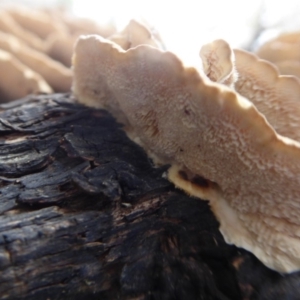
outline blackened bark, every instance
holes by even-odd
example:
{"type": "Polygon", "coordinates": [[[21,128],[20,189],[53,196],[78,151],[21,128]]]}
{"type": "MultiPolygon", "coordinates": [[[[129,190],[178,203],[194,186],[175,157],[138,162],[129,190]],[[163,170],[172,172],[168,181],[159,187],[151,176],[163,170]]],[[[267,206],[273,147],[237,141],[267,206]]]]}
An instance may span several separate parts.
{"type": "Polygon", "coordinates": [[[167,167],[155,168],[142,149],[127,138],[121,128],[107,112],[88,108],[75,104],[69,95],[56,95],[31,97],[0,106],[0,299],[189,299],[223,299],[300,299],[300,273],[283,276],[266,268],[250,253],[226,244],[218,230],[218,224],[210,210],[207,202],[192,198],[177,190],[162,176],[167,167]]]}

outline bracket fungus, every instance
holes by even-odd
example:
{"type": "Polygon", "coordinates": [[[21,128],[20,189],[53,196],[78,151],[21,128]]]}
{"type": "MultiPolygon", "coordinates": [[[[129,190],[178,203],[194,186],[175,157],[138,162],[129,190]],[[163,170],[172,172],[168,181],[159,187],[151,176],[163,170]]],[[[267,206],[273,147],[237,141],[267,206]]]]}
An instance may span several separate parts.
{"type": "Polygon", "coordinates": [[[212,81],[222,83],[228,85],[240,94],[250,100],[267,119],[267,120],[279,134],[300,141],[300,113],[299,98],[300,100],[300,81],[296,77],[290,76],[283,76],[279,74],[277,68],[270,62],[260,59],[254,54],[238,49],[231,50],[230,46],[224,40],[217,40],[209,44],[203,46],[200,52],[205,73],[212,81]],[[231,78],[229,84],[220,77],[212,76],[206,68],[208,64],[212,70],[219,70],[223,71],[222,76],[226,78],[231,78]]]}
{"type": "Polygon", "coordinates": [[[200,56],[202,60],[204,73],[214,82],[222,83],[232,88],[237,78],[234,66],[234,55],[232,50],[230,46],[226,41],[219,39],[207,44],[203,45],[200,51],[200,56]]]}
{"type": "MultiPolygon", "coordinates": [[[[114,96],[112,90],[111,92],[102,77],[101,72],[94,72],[95,65],[93,60],[84,59],[84,60],[80,59],[80,65],[78,68],[77,65],[78,61],[74,55],[73,60],[73,69],[76,70],[76,75],[73,79],[73,93],[80,96],[78,100],[87,105],[107,109],[113,113],[117,120],[126,126],[127,131],[131,131],[132,136],[133,138],[133,127],[130,126],[126,116],[120,108],[118,103],[114,96]]],[[[134,20],[131,20],[124,30],[111,36],[107,39],[113,43],[108,44],[108,48],[118,46],[125,50],[138,46],[143,44],[159,48],[163,48],[163,43],[154,37],[149,29],[144,25],[134,20]]],[[[94,41],[90,41],[89,46],[90,47],[89,52],[95,57],[97,56],[99,43],[96,38],[94,41]]],[[[83,57],[87,53],[86,48],[86,44],[82,43],[77,43],[76,50],[77,56],[83,57]]],[[[108,64],[114,64],[114,58],[112,57],[105,62],[108,64]]]]}
{"type": "Polygon", "coordinates": [[[120,46],[125,50],[135,47],[142,44],[148,45],[159,48],[163,48],[162,42],[157,39],[152,33],[150,29],[149,29],[143,24],[135,20],[130,20],[127,26],[120,32],[113,35],[109,37],[109,41],[110,40],[114,42],[120,46]]]}
{"type": "MultiPolygon", "coordinates": [[[[118,101],[115,97],[114,92],[108,85],[102,72],[97,72],[96,64],[98,68],[100,61],[98,63],[99,43],[99,39],[88,39],[87,38],[88,43],[84,42],[86,39],[83,35],[79,39],[75,47],[75,53],[72,58],[73,72],[75,72],[76,76],[73,74],[72,92],[78,97],[79,102],[89,106],[106,109],[111,112],[118,121],[128,126],[128,119],[120,108],[118,101]],[[85,59],[86,55],[90,55],[92,59],[85,59]]],[[[112,55],[105,58],[101,63],[106,65],[106,69],[109,69],[109,66],[114,66],[115,64],[114,52],[112,50],[112,55]]],[[[108,42],[102,46],[107,48],[108,53],[114,46],[120,49],[122,48],[113,42],[108,42]]]]}
{"type": "Polygon", "coordinates": [[[291,76],[280,75],[277,68],[272,64],[267,61],[259,59],[256,55],[242,50],[235,49],[234,51],[236,62],[236,68],[238,75],[238,79],[235,84],[235,90],[239,93],[247,98],[254,103],[260,112],[265,115],[267,119],[277,132],[282,135],[291,138],[300,142],[300,101],[300,82],[298,78],[291,76]]]}
{"type": "Polygon", "coordinates": [[[174,54],[144,45],[125,51],[107,40],[96,36],[89,36],[78,39],[73,59],[74,77],[73,90],[79,101],[86,102],[86,93],[93,94],[88,104],[107,108],[114,114],[122,113],[128,121],[135,129],[146,149],[155,153],[161,161],[172,165],[169,175],[169,179],[192,195],[208,200],[212,209],[220,223],[220,229],[226,241],[251,251],[267,266],[280,272],[290,272],[300,269],[300,222],[299,218],[300,172],[300,144],[292,139],[279,135],[250,101],[224,85],[212,82],[203,76],[194,68],[185,66],[174,54]]]}

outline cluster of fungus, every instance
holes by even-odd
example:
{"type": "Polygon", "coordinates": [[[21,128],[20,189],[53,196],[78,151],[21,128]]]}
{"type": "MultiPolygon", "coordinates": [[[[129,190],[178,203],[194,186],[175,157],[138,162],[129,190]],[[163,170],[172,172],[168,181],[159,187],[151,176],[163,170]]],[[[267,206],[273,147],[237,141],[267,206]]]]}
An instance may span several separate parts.
{"type": "Polygon", "coordinates": [[[292,272],[300,269],[300,137],[298,131],[300,119],[299,101],[300,91],[300,81],[294,76],[280,76],[275,66],[251,54],[241,50],[232,50],[224,40],[218,40],[203,46],[200,52],[204,73],[193,67],[186,67],[176,55],[162,49],[161,42],[154,37],[150,31],[138,29],[143,35],[136,38],[128,28],[110,40],[94,35],[80,37],[76,45],[73,57],[73,66],[74,76],[72,89],[79,102],[86,104],[107,109],[131,131],[130,136],[134,136],[148,152],[155,156],[160,163],[171,164],[168,175],[169,180],[189,194],[209,201],[212,210],[220,223],[220,230],[227,242],[251,251],[267,266],[280,272],[292,272]]]}
{"type": "Polygon", "coordinates": [[[18,8],[0,10],[0,67],[5,74],[0,81],[0,95],[2,101],[8,101],[35,92],[69,92],[72,83],[72,90],[79,102],[92,106],[109,110],[124,127],[130,137],[143,146],[156,162],[171,165],[168,174],[169,180],[192,196],[209,201],[212,210],[220,223],[220,230],[227,242],[251,251],[267,266],[280,272],[292,272],[300,269],[300,138],[300,110],[299,106],[300,82],[297,77],[278,74],[293,74],[299,76],[299,54],[296,47],[300,42],[300,33],[285,34],[263,45],[256,55],[242,50],[232,49],[228,43],[222,40],[217,40],[203,46],[199,52],[203,70],[185,66],[175,54],[164,50],[164,44],[158,35],[145,25],[133,20],[119,33],[112,26],[102,27],[90,21],[71,17],[62,11],[42,10],[37,11],[18,8]],[[72,61],[73,45],[77,40],[72,61]]]}
{"type": "Polygon", "coordinates": [[[73,17],[69,15],[65,12],[57,9],[55,10],[30,9],[18,7],[4,7],[0,9],[0,68],[1,72],[0,91],[0,101],[5,102],[23,97],[29,94],[35,93],[67,92],[71,89],[72,80],[71,59],[74,45],[78,37],[82,34],[97,34],[106,37],[115,33],[115,28],[112,26],[100,26],[92,21],[73,17]]]}

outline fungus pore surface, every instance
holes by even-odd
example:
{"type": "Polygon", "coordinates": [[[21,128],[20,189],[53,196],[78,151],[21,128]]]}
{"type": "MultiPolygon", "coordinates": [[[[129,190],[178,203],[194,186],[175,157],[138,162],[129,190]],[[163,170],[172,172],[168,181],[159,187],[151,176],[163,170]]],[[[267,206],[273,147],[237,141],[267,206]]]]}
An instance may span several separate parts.
{"type": "Polygon", "coordinates": [[[299,217],[300,173],[300,144],[293,140],[279,135],[251,102],[231,89],[201,76],[195,68],[186,68],[174,54],[144,45],[126,51],[106,40],[96,36],[87,36],[79,39],[76,46],[73,61],[74,75],[73,90],[79,101],[100,107],[105,107],[118,117],[122,115],[135,129],[144,146],[159,157],[161,161],[173,165],[169,171],[169,179],[192,195],[208,200],[212,209],[220,223],[220,229],[226,241],[251,251],[267,266],[280,272],[291,272],[300,269],[300,221],[299,217]]]}

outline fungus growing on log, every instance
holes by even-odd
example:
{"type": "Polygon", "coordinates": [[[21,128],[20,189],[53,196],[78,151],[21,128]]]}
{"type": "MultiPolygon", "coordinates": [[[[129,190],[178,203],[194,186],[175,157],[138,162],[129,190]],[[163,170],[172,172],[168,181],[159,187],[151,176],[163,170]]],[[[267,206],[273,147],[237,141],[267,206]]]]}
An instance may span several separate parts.
{"type": "Polygon", "coordinates": [[[169,175],[169,179],[192,195],[208,200],[213,211],[220,222],[220,229],[226,241],[251,251],[267,266],[280,272],[291,272],[300,269],[299,197],[300,191],[300,144],[293,140],[279,135],[269,124],[266,119],[249,100],[223,85],[211,82],[200,75],[196,69],[185,67],[174,54],[144,45],[125,51],[106,40],[96,36],[80,37],[73,58],[74,77],[73,90],[79,101],[85,103],[88,95],[93,95],[89,100],[89,104],[107,108],[114,114],[123,113],[127,120],[135,129],[146,149],[155,153],[161,161],[172,165],[169,175]],[[107,102],[112,98],[112,103],[107,102]]]}
{"type": "MultiPolygon", "coordinates": [[[[115,116],[117,120],[125,125],[129,125],[127,118],[120,108],[118,103],[113,94],[102,78],[101,72],[95,72],[94,67],[95,69],[94,61],[86,59],[84,60],[81,59],[79,68],[76,67],[78,62],[75,56],[73,58],[73,69],[76,69],[76,77],[73,78],[73,91],[75,95],[81,95],[78,99],[81,102],[87,105],[107,109],[115,116]]],[[[124,29],[124,30],[111,36],[108,38],[111,43],[107,42],[108,49],[115,47],[126,50],[144,44],[159,48],[163,47],[162,42],[155,38],[146,26],[132,19],[124,29]]],[[[96,38],[94,41],[90,41],[90,50],[94,57],[97,57],[99,42],[96,38]]],[[[86,51],[84,43],[77,43],[76,53],[81,57],[84,56],[86,51]]],[[[116,63],[113,56],[106,61],[107,65],[116,63]]],[[[81,37],[82,40],[85,37],[81,37]]]]}

